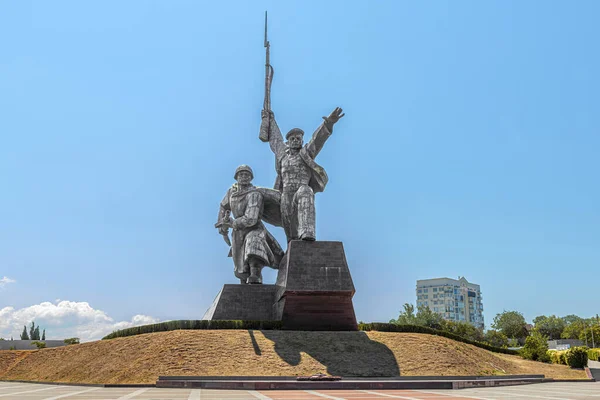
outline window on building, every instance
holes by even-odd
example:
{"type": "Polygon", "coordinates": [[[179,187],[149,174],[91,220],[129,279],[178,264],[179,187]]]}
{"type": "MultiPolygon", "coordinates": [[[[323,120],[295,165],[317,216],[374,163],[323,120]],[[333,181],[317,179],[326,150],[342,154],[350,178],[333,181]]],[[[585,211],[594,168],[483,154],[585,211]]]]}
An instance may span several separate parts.
{"type": "Polygon", "coordinates": [[[433,288],[433,292],[437,292],[439,290],[437,288],[433,288]]]}

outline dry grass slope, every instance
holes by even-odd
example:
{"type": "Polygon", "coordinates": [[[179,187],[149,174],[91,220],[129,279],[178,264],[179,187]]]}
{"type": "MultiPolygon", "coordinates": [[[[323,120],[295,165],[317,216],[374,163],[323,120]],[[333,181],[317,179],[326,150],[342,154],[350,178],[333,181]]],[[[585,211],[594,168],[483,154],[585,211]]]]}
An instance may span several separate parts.
{"type": "Polygon", "coordinates": [[[200,330],[162,332],[37,351],[0,351],[0,379],[84,383],[154,383],[159,375],[307,375],[319,372],[345,376],[441,375],[544,374],[548,377],[584,379],[586,373],[563,366],[544,364],[523,360],[518,357],[494,353],[446,338],[424,334],[372,332],[324,332],[200,330]]]}

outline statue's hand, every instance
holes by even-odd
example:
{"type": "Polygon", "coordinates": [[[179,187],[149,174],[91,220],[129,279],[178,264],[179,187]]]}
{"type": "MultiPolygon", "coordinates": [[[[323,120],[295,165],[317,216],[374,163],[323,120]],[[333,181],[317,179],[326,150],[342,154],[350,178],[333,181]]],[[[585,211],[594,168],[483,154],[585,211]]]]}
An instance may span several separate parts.
{"type": "Polygon", "coordinates": [[[327,117],[322,117],[325,121],[325,123],[329,123],[332,125],[336,123],[345,115],[340,107],[336,107],[336,109],[332,111],[330,115],[327,117]]]}
{"type": "Polygon", "coordinates": [[[261,112],[261,118],[263,119],[271,117],[269,118],[273,119],[274,118],[274,114],[273,111],[269,110],[267,110],[263,109],[261,112]]]}
{"type": "Polygon", "coordinates": [[[219,232],[220,234],[227,233],[229,229],[233,229],[233,220],[228,216],[227,216],[223,218],[218,227],[219,227],[219,232]]]}

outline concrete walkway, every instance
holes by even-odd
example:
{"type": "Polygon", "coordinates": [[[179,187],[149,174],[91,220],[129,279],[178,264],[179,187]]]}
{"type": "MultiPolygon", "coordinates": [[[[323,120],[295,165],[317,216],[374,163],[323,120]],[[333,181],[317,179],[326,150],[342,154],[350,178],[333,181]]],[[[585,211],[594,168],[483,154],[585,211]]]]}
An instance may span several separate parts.
{"type": "Polygon", "coordinates": [[[595,361],[589,360],[588,363],[588,367],[593,377],[596,381],[600,381],[600,363],[599,361],[595,361]]]}
{"type": "Polygon", "coordinates": [[[132,388],[109,388],[82,386],[69,386],[0,382],[0,399],[53,400],[63,399],[72,400],[123,400],[127,399],[140,400],[160,399],[207,400],[318,400],[330,399],[345,400],[405,399],[409,400],[450,399],[456,400],[465,399],[479,399],[483,400],[502,399],[531,400],[536,399],[569,400],[600,399],[600,382],[587,382],[577,383],[557,382],[505,387],[496,387],[454,390],[320,390],[316,391],[306,390],[266,391],[194,389],[132,388]]]}

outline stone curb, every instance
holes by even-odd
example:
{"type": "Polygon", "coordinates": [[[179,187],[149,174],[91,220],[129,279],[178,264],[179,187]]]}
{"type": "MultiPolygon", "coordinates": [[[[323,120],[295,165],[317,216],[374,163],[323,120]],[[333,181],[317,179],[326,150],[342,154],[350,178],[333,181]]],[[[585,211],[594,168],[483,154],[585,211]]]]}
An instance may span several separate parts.
{"type": "Polygon", "coordinates": [[[526,375],[528,376],[478,377],[450,377],[446,376],[432,377],[417,377],[373,378],[346,378],[339,381],[297,381],[295,377],[182,377],[160,377],[156,384],[158,388],[186,388],[254,390],[313,390],[342,389],[346,390],[419,389],[457,389],[477,387],[487,387],[517,385],[540,383],[553,380],[547,379],[542,375],[526,375]]]}
{"type": "Polygon", "coordinates": [[[0,382],[12,382],[19,383],[38,384],[53,385],[74,386],[97,387],[109,388],[113,387],[114,388],[120,387],[127,388],[137,388],[152,387],[156,387],[156,384],[104,384],[82,383],[53,382],[38,381],[18,380],[10,380],[0,379],[0,382]]]}

